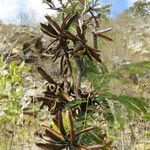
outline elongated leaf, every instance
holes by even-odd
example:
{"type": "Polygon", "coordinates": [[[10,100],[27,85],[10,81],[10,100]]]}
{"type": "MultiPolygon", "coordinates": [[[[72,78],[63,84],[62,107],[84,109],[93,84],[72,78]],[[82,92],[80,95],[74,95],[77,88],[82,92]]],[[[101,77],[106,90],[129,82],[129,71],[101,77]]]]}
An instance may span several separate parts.
{"type": "Polygon", "coordinates": [[[49,24],[51,23],[48,24],[49,32],[50,32],[54,35],[58,36],[58,34],[56,30],[49,24]]]}
{"type": "Polygon", "coordinates": [[[53,55],[52,62],[54,62],[58,59],[61,52],[61,49],[58,49],[54,56],[53,55]]]}
{"type": "Polygon", "coordinates": [[[36,145],[42,149],[47,150],[61,150],[65,148],[67,146],[64,144],[59,144],[47,143],[43,144],[45,143],[36,143],[36,145]]]}
{"type": "Polygon", "coordinates": [[[92,150],[90,148],[80,145],[75,145],[76,149],[79,150],[92,150]]]}
{"type": "MultiPolygon", "coordinates": [[[[50,109],[52,107],[55,101],[55,99],[44,97],[36,97],[36,98],[39,102],[43,102],[43,107],[45,105],[49,107],[50,109]]],[[[54,96],[54,98],[55,98],[55,97],[54,96]]],[[[42,108],[42,107],[41,106],[41,108],[42,108]]]]}
{"type": "Polygon", "coordinates": [[[58,125],[60,132],[63,136],[64,138],[66,135],[66,133],[63,123],[62,113],[60,111],[58,114],[58,125]]]}
{"type": "Polygon", "coordinates": [[[51,36],[55,38],[58,38],[58,33],[54,30],[50,24],[48,26],[42,23],[40,24],[41,26],[42,32],[45,33],[43,32],[47,33],[51,36]],[[44,32],[43,31],[44,29],[44,32]]]}
{"type": "Polygon", "coordinates": [[[61,94],[64,99],[69,102],[73,100],[73,97],[69,96],[68,94],[63,91],[62,92],[61,94]]]}
{"type": "Polygon", "coordinates": [[[112,39],[102,34],[96,34],[96,35],[109,41],[114,41],[112,39]]]}
{"type": "Polygon", "coordinates": [[[96,51],[96,50],[86,45],[87,50],[93,58],[94,58],[99,62],[101,63],[102,62],[100,56],[101,55],[97,52],[96,51]]]}
{"type": "Polygon", "coordinates": [[[75,46],[73,53],[76,54],[78,51],[83,50],[82,47],[82,43],[79,43],[79,44],[75,46]]]}
{"type": "Polygon", "coordinates": [[[93,129],[93,127],[89,127],[89,128],[84,129],[81,131],[77,133],[76,132],[76,136],[78,136],[83,133],[87,132],[93,129]]]}
{"type": "Polygon", "coordinates": [[[67,19],[68,21],[70,17],[73,16],[73,13],[68,13],[65,17],[61,26],[61,31],[63,31],[64,30],[67,23],[67,19]]]}
{"type": "Polygon", "coordinates": [[[91,145],[93,146],[89,146],[87,147],[91,150],[103,150],[101,149],[105,146],[103,145],[91,145]]]}
{"type": "Polygon", "coordinates": [[[45,129],[45,131],[46,135],[52,139],[53,140],[57,142],[64,141],[64,139],[62,135],[56,131],[44,125],[41,126],[45,129]]]}
{"type": "Polygon", "coordinates": [[[69,19],[64,27],[65,30],[68,30],[72,23],[78,20],[79,16],[79,14],[77,13],[75,14],[73,14],[69,19]]]}
{"type": "Polygon", "coordinates": [[[48,75],[41,67],[37,67],[38,72],[40,73],[42,77],[52,84],[58,85],[57,84],[51,77],[51,76],[48,75]]]}
{"type": "Polygon", "coordinates": [[[53,44],[58,41],[58,39],[54,39],[47,47],[46,49],[49,50],[51,48],[52,44],[53,44]]]}
{"type": "Polygon", "coordinates": [[[79,39],[69,31],[65,30],[63,33],[63,37],[64,36],[68,39],[73,41],[74,42],[75,42],[79,39]]]}
{"type": "Polygon", "coordinates": [[[37,97],[35,98],[39,101],[48,102],[52,103],[52,101],[56,101],[47,97],[37,97]]]}
{"type": "Polygon", "coordinates": [[[45,34],[51,37],[56,38],[56,37],[51,34],[51,33],[46,30],[42,28],[41,27],[41,31],[45,34]]]}
{"type": "Polygon", "coordinates": [[[73,122],[73,118],[72,111],[70,109],[68,112],[68,119],[70,131],[70,137],[71,143],[74,143],[75,137],[75,132],[73,122]]]}
{"type": "Polygon", "coordinates": [[[82,31],[80,27],[78,25],[76,28],[76,29],[77,34],[80,38],[82,34],[82,31]]]}
{"type": "Polygon", "coordinates": [[[63,74],[64,62],[65,55],[64,53],[61,57],[60,64],[60,73],[63,74]]]}
{"type": "Polygon", "coordinates": [[[45,16],[45,17],[57,30],[58,31],[60,32],[61,30],[58,24],[59,23],[57,23],[48,15],[45,16]]]}
{"type": "Polygon", "coordinates": [[[95,33],[96,35],[108,32],[112,30],[112,28],[108,28],[103,30],[98,31],[95,33]]]}

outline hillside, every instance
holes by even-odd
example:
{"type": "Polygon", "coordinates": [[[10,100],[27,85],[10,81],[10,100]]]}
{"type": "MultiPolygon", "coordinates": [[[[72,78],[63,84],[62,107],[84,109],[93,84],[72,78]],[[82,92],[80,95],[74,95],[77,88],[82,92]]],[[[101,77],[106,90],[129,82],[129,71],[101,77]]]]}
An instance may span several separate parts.
{"type": "MultiPolygon", "coordinates": [[[[12,121],[12,125],[4,121],[6,125],[6,129],[2,126],[0,130],[0,150],[2,150],[11,144],[11,134],[12,130],[15,130],[14,141],[12,148],[22,150],[37,149],[33,147],[34,140],[34,133],[39,123],[47,124],[49,122],[48,115],[46,115],[47,110],[40,112],[40,115],[37,115],[39,106],[34,106],[34,97],[41,94],[45,90],[47,83],[37,72],[37,66],[43,67],[45,71],[55,79],[60,79],[59,74],[60,74],[58,66],[59,62],[51,62],[52,54],[45,52],[46,48],[51,40],[52,39],[42,33],[39,26],[26,26],[8,25],[0,24],[0,54],[4,56],[5,61],[9,64],[13,61],[17,64],[21,64],[21,62],[25,61],[25,65],[31,69],[27,71],[23,77],[23,87],[22,85],[23,95],[20,100],[21,102],[22,110],[27,109],[28,111],[17,116],[17,120],[12,121]],[[17,122],[17,129],[14,129],[14,122],[17,122]]],[[[150,104],[150,28],[150,18],[142,18],[134,20],[123,14],[112,20],[111,19],[102,21],[100,29],[103,29],[107,27],[113,27],[113,29],[108,35],[114,40],[108,43],[100,39],[99,44],[99,48],[101,52],[101,57],[108,71],[105,79],[110,81],[107,86],[110,92],[117,95],[125,95],[145,98],[146,102],[150,104]]],[[[143,150],[145,146],[146,150],[150,149],[150,141],[149,137],[150,133],[150,126],[149,115],[148,120],[144,120],[142,117],[133,119],[132,122],[128,122],[124,127],[120,128],[118,124],[111,130],[107,129],[105,122],[104,124],[108,133],[110,133],[109,139],[113,139],[115,141],[112,145],[120,150],[122,149],[128,149],[143,150]],[[115,138],[117,134],[119,138],[115,138]]],[[[85,79],[84,87],[91,85],[95,79],[100,81],[99,76],[94,76],[91,71],[91,75],[94,78],[85,79]]],[[[96,64],[100,69],[101,73],[102,68],[96,64]]],[[[122,105],[122,112],[124,109],[122,105]]],[[[103,90],[103,86],[101,90],[103,90]]]]}

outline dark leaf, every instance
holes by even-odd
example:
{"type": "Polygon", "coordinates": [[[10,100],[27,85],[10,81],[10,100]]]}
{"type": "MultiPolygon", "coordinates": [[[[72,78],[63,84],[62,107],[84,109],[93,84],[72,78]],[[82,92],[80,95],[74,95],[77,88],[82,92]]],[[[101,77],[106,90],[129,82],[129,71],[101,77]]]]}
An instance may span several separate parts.
{"type": "Polygon", "coordinates": [[[44,17],[58,30],[56,31],[59,31],[60,33],[61,30],[58,24],[58,23],[55,22],[51,17],[47,15],[47,16],[44,17]]]}
{"type": "Polygon", "coordinates": [[[49,22],[48,27],[50,32],[54,35],[58,36],[58,34],[56,30],[55,30],[50,24],[49,22]]]}
{"type": "Polygon", "coordinates": [[[42,28],[41,27],[41,31],[45,34],[51,37],[56,38],[56,36],[54,36],[49,32],[42,28]]]}
{"type": "Polygon", "coordinates": [[[86,48],[88,52],[89,52],[91,56],[95,58],[98,62],[102,62],[100,56],[101,55],[97,52],[98,51],[86,45],[86,48]]]}
{"type": "Polygon", "coordinates": [[[73,118],[72,111],[70,109],[68,112],[68,120],[70,131],[70,137],[71,143],[74,143],[75,137],[75,132],[73,122],[73,118]]]}
{"type": "Polygon", "coordinates": [[[58,85],[57,84],[44,70],[40,67],[37,67],[38,72],[40,73],[42,77],[52,84],[58,85]]]}
{"type": "Polygon", "coordinates": [[[36,145],[42,149],[49,150],[61,150],[65,148],[67,146],[64,144],[59,144],[47,143],[43,144],[45,143],[36,143],[36,145]]]}
{"type": "Polygon", "coordinates": [[[89,127],[89,128],[84,129],[76,134],[76,136],[78,136],[83,133],[87,132],[93,129],[93,127],[89,127]]]}
{"type": "Polygon", "coordinates": [[[76,149],[79,150],[91,150],[91,149],[81,145],[75,145],[76,149]]]}
{"type": "Polygon", "coordinates": [[[41,24],[41,29],[43,33],[48,34],[50,35],[48,36],[51,36],[55,38],[58,38],[58,34],[53,28],[50,24],[48,26],[44,24],[41,23],[40,26],[41,24]]]}
{"type": "Polygon", "coordinates": [[[96,35],[109,41],[114,41],[112,39],[102,34],[96,34],[96,35]]]}
{"type": "Polygon", "coordinates": [[[65,31],[66,29],[67,31],[73,22],[78,20],[79,16],[79,14],[77,13],[75,14],[74,14],[70,17],[68,21],[64,27],[65,31]]]}
{"type": "Polygon", "coordinates": [[[54,62],[59,58],[59,54],[61,53],[61,49],[58,49],[56,53],[54,55],[52,59],[53,63],[54,62]]]}
{"type": "Polygon", "coordinates": [[[63,33],[63,37],[64,36],[68,39],[74,42],[75,42],[79,39],[69,31],[65,30],[63,33]]]}
{"type": "Polygon", "coordinates": [[[56,131],[44,125],[41,126],[45,129],[45,131],[46,135],[53,140],[57,142],[64,141],[64,139],[62,135],[56,131]]]}

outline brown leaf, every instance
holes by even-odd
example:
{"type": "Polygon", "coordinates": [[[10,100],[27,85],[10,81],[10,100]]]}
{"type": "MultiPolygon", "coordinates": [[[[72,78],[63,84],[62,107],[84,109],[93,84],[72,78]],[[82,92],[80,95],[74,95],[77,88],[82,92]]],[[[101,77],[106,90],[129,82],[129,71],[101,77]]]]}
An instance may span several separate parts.
{"type": "Polygon", "coordinates": [[[41,126],[45,129],[45,131],[46,135],[52,139],[53,140],[57,142],[64,141],[64,139],[62,135],[56,131],[44,125],[41,126]]]}
{"type": "Polygon", "coordinates": [[[56,38],[55,36],[54,36],[49,32],[42,28],[41,27],[41,31],[45,34],[51,37],[56,38]]]}
{"type": "Polygon", "coordinates": [[[65,148],[67,146],[64,144],[59,144],[47,143],[43,144],[45,143],[36,143],[36,145],[42,149],[47,150],[61,150],[65,148]]]}
{"type": "Polygon", "coordinates": [[[89,127],[89,128],[84,129],[76,134],[76,136],[78,136],[83,133],[86,132],[87,132],[93,129],[93,127],[89,127]]]}
{"type": "Polygon", "coordinates": [[[58,36],[58,32],[49,24],[51,23],[48,24],[49,32],[50,32],[54,35],[58,36]]]}
{"type": "Polygon", "coordinates": [[[64,63],[63,63],[65,59],[65,55],[64,54],[61,56],[60,65],[60,73],[63,74],[64,63]]]}
{"type": "Polygon", "coordinates": [[[83,50],[82,45],[82,43],[80,43],[76,45],[73,52],[75,54],[79,51],[83,50]]]}
{"type": "Polygon", "coordinates": [[[95,145],[91,146],[89,146],[87,147],[91,150],[103,150],[101,149],[105,146],[103,145],[95,145]]]}
{"type": "Polygon", "coordinates": [[[74,143],[75,137],[75,132],[73,122],[73,118],[72,111],[70,109],[68,112],[68,120],[70,131],[70,137],[71,143],[74,143]]]}
{"type": "Polygon", "coordinates": [[[69,96],[68,94],[63,91],[62,92],[61,94],[64,99],[69,102],[72,101],[73,97],[69,96]]]}
{"type": "Polygon", "coordinates": [[[58,114],[58,125],[60,132],[63,136],[64,138],[66,135],[66,133],[63,123],[62,113],[60,111],[58,114]]]}
{"type": "Polygon", "coordinates": [[[76,149],[81,150],[92,150],[84,146],[80,145],[75,145],[76,149]]]}
{"type": "Polygon", "coordinates": [[[113,41],[114,40],[102,34],[96,34],[96,35],[109,41],[113,41]]]}
{"type": "Polygon", "coordinates": [[[47,25],[41,23],[40,26],[41,24],[41,29],[43,33],[49,34],[49,36],[51,36],[55,38],[58,38],[58,34],[49,23],[48,27],[47,25]]]}
{"type": "Polygon", "coordinates": [[[97,52],[98,51],[94,49],[89,46],[86,45],[86,48],[88,52],[89,52],[91,56],[95,58],[95,59],[101,63],[102,62],[100,56],[101,55],[97,52]]]}
{"type": "Polygon", "coordinates": [[[58,24],[59,23],[57,23],[48,15],[44,17],[58,30],[56,31],[59,31],[60,33],[61,30],[58,24]]]}
{"type": "Polygon", "coordinates": [[[37,69],[41,76],[45,79],[52,84],[58,85],[57,84],[51,77],[51,76],[48,75],[41,67],[37,67],[37,69]]]}
{"type": "Polygon", "coordinates": [[[66,29],[67,31],[73,22],[78,20],[79,16],[79,14],[77,13],[75,14],[73,14],[69,19],[64,27],[65,31],[66,29]]]}
{"type": "Polygon", "coordinates": [[[52,62],[54,62],[58,59],[60,52],[61,54],[61,49],[58,49],[56,53],[55,51],[55,54],[52,59],[52,62]]]}
{"type": "Polygon", "coordinates": [[[58,41],[58,39],[54,39],[47,47],[46,50],[47,48],[47,50],[51,48],[52,44],[53,44],[58,41]]]}
{"type": "Polygon", "coordinates": [[[64,36],[68,39],[73,41],[74,42],[75,42],[79,39],[69,31],[66,30],[62,33],[63,35],[64,36]]]}

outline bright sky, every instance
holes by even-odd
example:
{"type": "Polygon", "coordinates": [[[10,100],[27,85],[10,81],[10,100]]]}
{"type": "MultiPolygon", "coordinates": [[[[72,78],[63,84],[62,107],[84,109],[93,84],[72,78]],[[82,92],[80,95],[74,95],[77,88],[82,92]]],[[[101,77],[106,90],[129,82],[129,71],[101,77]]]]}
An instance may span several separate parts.
{"type": "MultiPolygon", "coordinates": [[[[50,14],[51,13],[50,10],[45,9],[48,7],[44,4],[42,4],[42,0],[0,0],[0,20],[1,20],[6,23],[14,23],[18,21],[18,18],[19,12],[30,12],[31,9],[36,15],[36,17],[35,17],[37,21],[41,21],[43,18],[44,14],[46,14],[48,10],[50,14]]],[[[114,16],[118,13],[129,7],[131,5],[132,5],[135,0],[101,0],[102,3],[111,3],[112,5],[112,16],[114,16]]]]}

